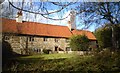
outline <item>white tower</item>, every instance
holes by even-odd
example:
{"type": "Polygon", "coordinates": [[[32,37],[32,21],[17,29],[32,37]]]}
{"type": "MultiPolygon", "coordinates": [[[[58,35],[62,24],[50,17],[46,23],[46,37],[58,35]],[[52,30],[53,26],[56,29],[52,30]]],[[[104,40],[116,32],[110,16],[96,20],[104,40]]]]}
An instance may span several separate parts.
{"type": "Polygon", "coordinates": [[[19,11],[17,14],[16,18],[16,22],[22,23],[22,11],[19,11]]]}
{"type": "Polygon", "coordinates": [[[70,13],[70,15],[68,23],[68,27],[70,30],[70,31],[74,29],[76,29],[76,11],[75,10],[71,10],[70,13]]]}

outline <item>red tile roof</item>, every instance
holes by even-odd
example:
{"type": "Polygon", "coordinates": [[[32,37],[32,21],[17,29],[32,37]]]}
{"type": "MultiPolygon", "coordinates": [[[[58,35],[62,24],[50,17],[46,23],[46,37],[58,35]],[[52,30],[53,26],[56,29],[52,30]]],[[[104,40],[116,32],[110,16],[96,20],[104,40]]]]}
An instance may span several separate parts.
{"type": "Polygon", "coordinates": [[[72,31],[73,35],[86,35],[89,39],[93,40],[97,40],[96,39],[92,32],[83,30],[74,30],[72,31]]]}
{"type": "Polygon", "coordinates": [[[85,31],[85,35],[90,39],[92,39],[96,40],[95,36],[90,32],[88,31],[78,30],[74,30],[71,32],[67,26],[52,25],[48,24],[39,23],[33,22],[29,22],[23,21],[23,23],[19,23],[14,20],[11,19],[1,18],[0,19],[2,19],[2,32],[7,32],[21,34],[33,35],[44,36],[59,37],[63,37],[68,38],[73,34],[83,34],[85,31]]]}

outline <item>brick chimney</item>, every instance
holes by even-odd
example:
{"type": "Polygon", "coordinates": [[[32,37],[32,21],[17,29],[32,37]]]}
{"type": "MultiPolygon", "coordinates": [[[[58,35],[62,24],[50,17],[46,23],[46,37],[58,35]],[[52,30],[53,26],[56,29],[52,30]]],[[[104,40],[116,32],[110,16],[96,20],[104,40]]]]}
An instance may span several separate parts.
{"type": "Polygon", "coordinates": [[[70,31],[74,29],[76,29],[76,14],[75,10],[71,10],[70,13],[70,17],[68,23],[68,27],[70,30],[70,31]]]}
{"type": "Polygon", "coordinates": [[[16,22],[22,23],[22,11],[20,10],[21,11],[17,12],[16,22]]]}

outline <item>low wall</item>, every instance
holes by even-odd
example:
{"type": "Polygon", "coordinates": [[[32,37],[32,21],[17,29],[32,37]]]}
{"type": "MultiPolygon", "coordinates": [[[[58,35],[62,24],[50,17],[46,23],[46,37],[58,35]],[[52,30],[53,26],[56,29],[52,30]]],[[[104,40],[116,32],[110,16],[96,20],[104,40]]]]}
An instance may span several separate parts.
{"type": "Polygon", "coordinates": [[[66,53],[63,51],[58,51],[58,53],[66,53]]]}
{"type": "Polygon", "coordinates": [[[89,51],[68,51],[65,53],[71,54],[71,53],[80,55],[91,54],[91,52],[89,51]]]}

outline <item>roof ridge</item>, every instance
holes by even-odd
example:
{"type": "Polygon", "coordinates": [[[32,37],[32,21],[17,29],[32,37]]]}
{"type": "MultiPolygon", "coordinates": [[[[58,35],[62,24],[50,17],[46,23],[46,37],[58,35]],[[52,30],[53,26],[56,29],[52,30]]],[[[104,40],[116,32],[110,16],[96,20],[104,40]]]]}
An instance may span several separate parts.
{"type": "MultiPolygon", "coordinates": [[[[67,27],[68,26],[66,26],[53,24],[50,24],[38,22],[27,21],[23,21],[23,24],[25,22],[29,23],[33,23],[42,24],[46,25],[55,26],[67,27]]],[[[15,21],[15,19],[4,18],[0,18],[1,19],[5,19],[15,21]]],[[[17,23],[17,22],[16,21],[16,23],[17,23]]]]}
{"type": "Polygon", "coordinates": [[[88,30],[77,29],[74,30],[81,31],[92,32],[88,30]]]}
{"type": "Polygon", "coordinates": [[[90,31],[84,30],[75,29],[72,31],[71,32],[67,26],[54,25],[50,24],[46,24],[46,25],[43,23],[34,22],[28,21],[30,22],[26,21],[23,21],[25,22],[18,24],[20,23],[17,23],[14,19],[0,18],[3,19],[4,24],[3,22],[2,26],[3,24],[2,28],[3,27],[2,31],[3,30],[2,32],[8,32],[20,34],[33,35],[45,36],[58,37],[63,37],[68,38],[72,35],[77,34],[83,34],[80,32],[87,32],[86,35],[89,39],[96,39],[94,35],[90,31]],[[13,25],[10,25],[11,24],[13,25]]]}

